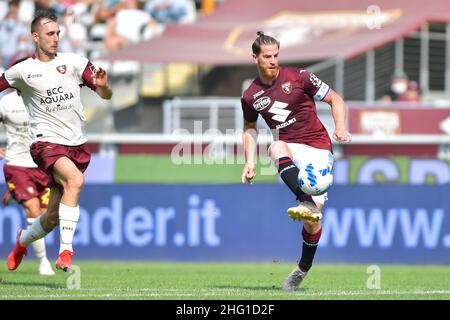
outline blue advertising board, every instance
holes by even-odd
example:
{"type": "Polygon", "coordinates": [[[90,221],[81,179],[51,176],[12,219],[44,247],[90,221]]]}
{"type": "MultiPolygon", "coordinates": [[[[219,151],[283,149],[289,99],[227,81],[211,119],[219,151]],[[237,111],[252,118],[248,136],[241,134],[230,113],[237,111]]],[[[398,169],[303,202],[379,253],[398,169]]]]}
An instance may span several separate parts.
{"type": "MultiPolygon", "coordinates": [[[[299,259],[302,244],[301,223],[290,219],[285,212],[288,207],[296,205],[295,199],[286,186],[277,184],[231,185],[198,185],[101,184],[86,186],[80,199],[81,213],[73,245],[78,259],[193,261],[270,261],[293,262],[299,259]]],[[[377,185],[371,186],[335,186],[330,190],[324,213],[322,236],[316,258],[316,262],[395,263],[450,263],[450,203],[449,198],[450,186],[411,186],[377,185]]],[[[5,257],[13,246],[18,228],[24,225],[24,215],[19,205],[0,207],[0,256],[5,257]]],[[[59,245],[59,236],[57,230],[46,237],[49,253],[56,256],[59,245]]]]}

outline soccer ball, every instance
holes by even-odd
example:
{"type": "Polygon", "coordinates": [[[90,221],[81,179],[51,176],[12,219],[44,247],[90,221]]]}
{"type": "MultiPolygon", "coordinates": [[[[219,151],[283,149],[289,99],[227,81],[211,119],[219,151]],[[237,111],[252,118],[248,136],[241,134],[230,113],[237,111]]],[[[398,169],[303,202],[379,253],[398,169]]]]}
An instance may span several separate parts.
{"type": "Polygon", "coordinates": [[[309,195],[315,196],[324,194],[329,188],[333,182],[332,168],[331,164],[327,163],[310,163],[299,171],[298,179],[298,183],[300,187],[303,192],[309,195]]]}

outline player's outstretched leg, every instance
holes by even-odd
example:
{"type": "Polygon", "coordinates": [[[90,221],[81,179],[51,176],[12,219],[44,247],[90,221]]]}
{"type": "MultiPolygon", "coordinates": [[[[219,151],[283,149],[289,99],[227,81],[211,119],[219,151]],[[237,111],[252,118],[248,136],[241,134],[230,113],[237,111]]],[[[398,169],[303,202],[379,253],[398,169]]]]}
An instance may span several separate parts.
{"type": "MultiPolygon", "coordinates": [[[[41,238],[31,243],[31,245],[35,254],[36,258],[39,259],[39,266],[38,270],[40,275],[50,276],[55,274],[51,267],[51,265],[48,259],[47,258],[46,251],[45,238],[41,238]]],[[[36,219],[34,218],[27,218],[28,229],[29,228],[31,228],[34,223],[36,219]]]]}
{"type": "Polygon", "coordinates": [[[316,222],[321,221],[322,217],[322,212],[313,202],[305,201],[301,203],[300,204],[300,205],[296,207],[292,207],[287,210],[288,214],[288,216],[294,220],[298,220],[300,221],[305,220],[313,222],[316,222]]]}
{"type": "Polygon", "coordinates": [[[61,202],[59,205],[59,214],[60,236],[60,250],[58,258],[56,262],[56,268],[65,272],[71,272],[72,268],[72,262],[73,250],[72,243],[78,221],[80,215],[79,206],[74,207],[68,206],[61,202]]]}
{"type": "Polygon", "coordinates": [[[288,291],[297,289],[303,281],[308,273],[308,272],[312,266],[314,258],[321,235],[322,231],[322,226],[320,222],[315,222],[305,221],[302,230],[303,243],[302,250],[302,255],[300,260],[298,264],[288,276],[283,284],[283,289],[288,291]]]}
{"type": "MultiPolygon", "coordinates": [[[[43,215],[46,210],[41,205],[41,199],[37,196],[30,199],[26,200],[21,203],[25,209],[27,217],[27,231],[33,232],[33,227],[43,231],[42,220],[39,218],[40,223],[36,226],[34,226],[37,218],[43,215]]],[[[33,240],[30,244],[34,252],[36,257],[39,261],[39,266],[38,270],[40,275],[50,276],[55,274],[51,267],[50,263],[47,258],[46,251],[45,238],[34,238],[34,237],[29,240],[33,240]]]]}
{"type": "Polygon", "coordinates": [[[56,264],[56,268],[70,273],[72,269],[72,258],[74,254],[72,244],[77,225],[80,215],[80,211],[78,202],[80,194],[84,185],[84,175],[76,166],[73,161],[66,157],[60,157],[55,163],[53,167],[53,175],[57,183],[62,187],[58,196],[52,197],[52,192],[50,202],[54,203],[59,202],[58,209],[60,236],[60,246],[59,255],[56,264]]]}
{"type": "Polygon", "coordinates": [[[8,270],[12,271],[18,268],[23,258],[23,257],[27,255],[27,246],[20,243],[20,238],[22,234],[23,230],[24,229],[20,229],[17,236],[16,240],[16,244],[11,252],[8,256],[7,261],[7,266],[8,270]]]}

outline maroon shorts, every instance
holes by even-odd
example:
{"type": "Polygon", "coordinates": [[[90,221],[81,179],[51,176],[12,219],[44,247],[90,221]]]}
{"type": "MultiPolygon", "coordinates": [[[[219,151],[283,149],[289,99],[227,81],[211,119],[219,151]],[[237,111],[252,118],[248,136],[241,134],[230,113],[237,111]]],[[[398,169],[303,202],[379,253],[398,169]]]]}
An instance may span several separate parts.
{"type": "Polygon", "coordinates": [[[41,205],[43,207],[47,207],[49,199],[50,186],[50,180],[47,174],[38,168],[30,168],[10,165],[4,164],[3,168],[6,184],[13,198],[20,203],[31,199],[37,197],[40,199],[41,205]]]}
{"type": "Polygon", "coordinates": [[[46,142],[37,141],[31,145],[30,152],[33,159],[40,169],[47,173],[53,184],[52,167],[59,158],[66,157],[70,159],[77,167],[80,171],[84,173],[88,166],[90,161],[91,155],[87,145],[85,144],[74,146],[68,146],[46,142]]]}

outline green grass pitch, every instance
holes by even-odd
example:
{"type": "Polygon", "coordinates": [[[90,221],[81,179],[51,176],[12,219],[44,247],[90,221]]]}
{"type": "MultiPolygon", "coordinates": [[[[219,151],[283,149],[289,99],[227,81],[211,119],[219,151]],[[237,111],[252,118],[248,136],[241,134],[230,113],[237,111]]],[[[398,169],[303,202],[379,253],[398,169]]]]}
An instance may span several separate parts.
{"type": "Polygon", "coordinates": [[[79,272],[69,274],[58,271],[56,275],[51,277],[45,277],[37,275],[37,262],[33,260],[25,260],[18,270],[11,272],[6,269],[6,262],[2,259],[0,267],[0,300],[17,299],[91,299],[144,299],[183,300],[202,299],[225,300],[230,299],[245,300],[258,299],[262,300],[293,299],[303,300],[312,299],[442,299],[450,300],[450,266],[390,265],[379,265],[381,289],[367,289],[368,276],[367,269],[368,265],[320,264],[315,265],[299,290],[292,292],[281,291],[281,284],[294,265],[282,263],[185,263],[86,261],[74,261],[79,268],[79,272]],[[68,289],[68,283],[75,288],[68,289]]]}

